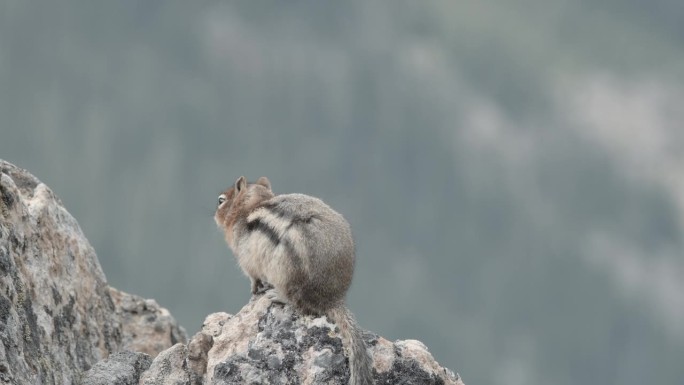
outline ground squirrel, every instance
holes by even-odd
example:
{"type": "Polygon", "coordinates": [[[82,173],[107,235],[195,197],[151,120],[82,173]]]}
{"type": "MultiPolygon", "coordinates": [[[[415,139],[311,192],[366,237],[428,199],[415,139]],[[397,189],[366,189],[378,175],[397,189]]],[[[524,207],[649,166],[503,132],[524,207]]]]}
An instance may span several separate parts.
{"type": "Polygon", "coordinates": [[[349,224],[342,216],[319,199],[301,194],[274,195],[268,178],[261,177],[254,183],[247,183],[245,177],[239,177],[233,186],[219,196],[217,209],[214,217],[217,224],[224,232],[226,241],[232,250],[241,268],[251,281],[252,293],[266,292],[272,299],[289,304],[305,314],[326,315],[338,326],[349,357],[351,385],[372,385],[371,359],[361,337],[361,332],[344,302],[345,295],[351,283],[355,260],[354,245],[349,224]]]}

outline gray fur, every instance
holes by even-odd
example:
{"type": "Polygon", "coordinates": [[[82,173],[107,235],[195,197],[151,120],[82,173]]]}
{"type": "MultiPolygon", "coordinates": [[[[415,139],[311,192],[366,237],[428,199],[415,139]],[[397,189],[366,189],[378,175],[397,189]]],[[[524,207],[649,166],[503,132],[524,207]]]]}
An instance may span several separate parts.
{"type": "Polygon", "coordinates": [[[258,293],[262,285],[270,285],[274,288],[268,293],[272,299],[290,304],[304,313],[319,315],[326,314],[338,327],[349,354],[350,372],[350,385],[372,385],[372,364],[353,316],[344,303],[344,299],[352,279],[355,258],[354,245],[349,224],[342,216],[318,198],[300,194],[292,194],[273,196],[268,180],[262,177],[256,182],[245,187],[236,185],[235,191],[227,190],[226,195],[234,198],[227,202],[228,207],[219,206],[215,219],[226,232],[226,239],[244,272],[252,281],[252,293],[258,293]]]}

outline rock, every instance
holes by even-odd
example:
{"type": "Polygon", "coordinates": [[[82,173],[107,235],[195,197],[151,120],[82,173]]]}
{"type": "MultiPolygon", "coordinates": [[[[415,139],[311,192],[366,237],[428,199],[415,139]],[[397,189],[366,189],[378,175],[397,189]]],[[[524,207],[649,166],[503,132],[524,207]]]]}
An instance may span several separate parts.
{"type": "MultiPolygon", "coordinates": [[[[108,286],[94,251],[83,235],[78,225],[51,190],[26,171],[0,160],[0,341],[0,384],[167,385],[282,384],[347,384],[349,375],[348,361],[335,326],[325,317],[306,316],[294,311],[290,306],[272,303],[267,296],[256,296],[234,316],[226,313],[214,313],[207,317],[202,329],[186,344],[185,332],[167,311],[155,302],[122,292],[108,286]]],[[[421,342],[413,340],[391,342],[372,333],[365,333],[364,338],[373,360],[376,384],[430,384],[463,385],[458,375],[438,364],[421,342]]]]}
{"type": "Polygon", "coordinates": [[[122,342],[125,349],[146,353],[154,357],[163,350],[180,342],[186,342],[187,338],[184,329],[178,325],[167,309],[160,307],[155,300],[143,298],[125,293],[110,287],[109,291],[116,308],[122,327],[122,342]]]}
{"type": "MultiPolygon", "coordinates": [[[[159,354],[150,368],[143,376],[140,384],[217,385],[240,384],[268,384],[281,385],[310,384],[347,385],[349,375],[348,365],[338,333],[326,317],[314,317],[297,314],[288,305],[274,304],[265,296],[255,297],[234,316],[224,313],[214,313],[207,317],[201,330],[190,341],[188,350],[179,344],[159,354]]],[[[373,358],[376,384],[430,385],[464,385],[459,376],[438,364],[420,341],[412,340],[391,342],[372,333],[365,333],[365,341],[373,358]]]]}
{"type": "Polygon", "coordinates": [[[144,373],[140,381],[140,385],[191,385],[191,371],[188,370],[188,351],[185,345],[179,343],[168,349],[160,353],[154,360],[148,371],[144,373]]]}
{"type": "Polygon", "coordinates": [[[123,385],[138,385],[142,373],[150,367],[152,360],[148,354],[128,351],[111,354],[108,358],[97,363],[83,375],[82,385],[108,385],[112,384],[123,385]]]}
{"type": "MultiPolygon", "coordinates": [[[[206,384],[218,385],[242,383],[275,384],[347,384],[349,375],[348,364],[341,341],[334,325],[325,317],[304,316],[293,311],[290,306],[272,303],[267,297],[254,297],[235,317],[224,313],[216,313],[207,317],[202,329],[190,342],[190,346],[202,339],[205,348],[210,345],[205,341],[211,337],[211,347],[206,354],[206,368],[195,370],[203,375],[206,384]]],[[[365,333],[364,339],[374,360],[375,380],[377,384],[432,384],[463,385],[460,377],[437,363],[422,343],[412,340],[391,342],[372,333],[365,333]]]]}
{"type": "Polygon", "coordinates": [[[189,366],[193,379],[199,379],[199,383],[201,384],[207,367],[207,356],[209,351],[213,345],[213,336],[203,332],[197,332],[190,341],[188,345],[188,358],[189,366]]]}
{"type": "Polygon", "coordinates": [[[154,355],[178,342],[185,342],[185,334],[166,310],[151,302],[115,290],[109,287],[93,249],[86,239],[76,221],[66,210],[52,191],[28,172],[0,159],[0,341],[0,383],[23,384],[71,384],[81,377],[82,373],[112,353],[128,349],[133,349],[154,355]]]}

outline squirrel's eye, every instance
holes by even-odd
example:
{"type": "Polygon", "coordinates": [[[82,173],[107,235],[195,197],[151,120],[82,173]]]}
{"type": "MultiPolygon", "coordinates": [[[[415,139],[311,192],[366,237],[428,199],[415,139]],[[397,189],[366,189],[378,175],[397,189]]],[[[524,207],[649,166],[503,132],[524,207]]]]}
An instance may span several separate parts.
{"type": "Polygon", "coordinates": [[[224,203],[227,199],[226,195],[225,194],[221,194],[218,198],[218,204],[219,206],[224,203]]]}

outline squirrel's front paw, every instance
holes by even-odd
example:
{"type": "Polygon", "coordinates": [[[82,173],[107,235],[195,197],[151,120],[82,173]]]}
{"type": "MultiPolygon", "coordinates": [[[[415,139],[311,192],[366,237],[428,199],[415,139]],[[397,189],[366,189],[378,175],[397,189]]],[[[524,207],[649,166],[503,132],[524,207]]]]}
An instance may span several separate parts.
{"type": "Polygon", "coordinates": [[[276,289],[271,286],[270,287],[265,293],[264,296],[272,302],[272,303],[277,304],[286,304],[286,301],[281,297],[276,289]]]}
{"type": "Polygon", "coordinates": [[[255,280],[252,285],[252,294],[255,295],[260,295],[265,294],[268,290],[273,289],[273,286],[267,282],[266,282],[259,280],[255,280]]]}

